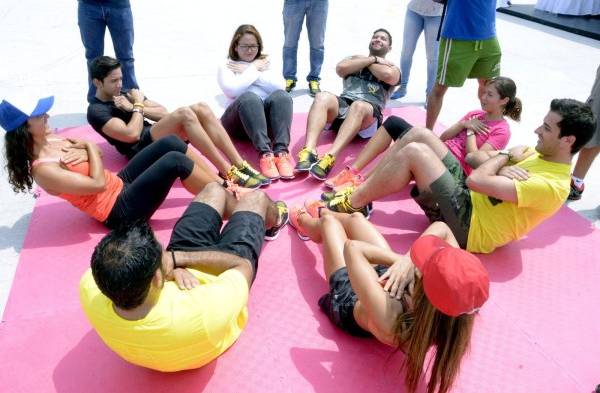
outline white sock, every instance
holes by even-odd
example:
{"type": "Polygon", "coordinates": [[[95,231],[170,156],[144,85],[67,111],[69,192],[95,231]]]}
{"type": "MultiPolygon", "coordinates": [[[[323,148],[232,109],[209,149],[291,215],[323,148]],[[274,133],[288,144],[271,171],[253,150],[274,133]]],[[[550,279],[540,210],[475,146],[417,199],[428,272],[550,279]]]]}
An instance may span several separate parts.
{"type": "Polygon", "coordinates": [[[576,187],[580,188],[582,187],[584,183],[584,179],[579,178],[574,176],[572,176],[573,183],[574,183],[576,187]]]}

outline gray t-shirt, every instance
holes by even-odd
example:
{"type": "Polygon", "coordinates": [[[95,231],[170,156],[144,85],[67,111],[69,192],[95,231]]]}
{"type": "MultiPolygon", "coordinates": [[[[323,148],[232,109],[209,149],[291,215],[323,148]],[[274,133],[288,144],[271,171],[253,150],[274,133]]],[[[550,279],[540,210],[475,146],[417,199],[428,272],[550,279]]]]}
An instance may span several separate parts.
{"type": "Polygon", "coordinates": [[[349,75],[343,80],[343,91],[340,95],[340,97],[349,99],[353,101],[362,100],[370,103],[376,107],[381,112],[386,103],[393,88],[394,87],[376,78],[367,67],[366,67],[357,72],[349,75]]]}

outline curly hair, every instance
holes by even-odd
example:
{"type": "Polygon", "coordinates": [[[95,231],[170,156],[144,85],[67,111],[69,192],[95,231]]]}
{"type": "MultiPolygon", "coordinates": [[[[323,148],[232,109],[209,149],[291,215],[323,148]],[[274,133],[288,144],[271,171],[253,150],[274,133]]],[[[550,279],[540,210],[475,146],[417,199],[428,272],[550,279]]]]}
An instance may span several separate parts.
{"type": "Polygon", "coordinates": [[[5,134],[5,147],[6,167],[8,174],[8,179],[12,188],[16,193],[21,192],[31,192],[33,184],[33,178],[31,172],[31,165],[34,159],[33,150],[33,140],[32,136],[28,131],[27,122],[12,131],[5,134]]]}

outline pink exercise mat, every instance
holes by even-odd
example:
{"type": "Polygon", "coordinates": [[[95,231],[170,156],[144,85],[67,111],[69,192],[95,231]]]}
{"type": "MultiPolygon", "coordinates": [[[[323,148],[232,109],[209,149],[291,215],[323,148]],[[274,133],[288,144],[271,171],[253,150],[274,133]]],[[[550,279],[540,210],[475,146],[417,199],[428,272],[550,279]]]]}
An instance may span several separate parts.
{"type": "MultiPolygon", "coordinates": [[[[34,210],[0,331],[0,392],[319,392],[404,392],[403,375],[398,369],[403,356],[371,339],[354,338],[336,329],[318,309],[317,300],[327,289],[322,270],[322,258],[317,244],[299,241],[293,229],[284,229],[276,241],[266,243],[260,258],[258,277],[251,291],[248,326],[239,339],[225,354],[202,369],[170,374],[165,374],[130,365],[106,348],[87,322],[79,306],[77,281],[88,266],[93,247],[106,232],[105,228],[61,200],[42,192],[34,210]]],[[[600,235],[589,223],[566,207],[526,238],[482,258],[492,280],[490,299],[477,317],[470,354],[465,360],[454,388],[455,392],[590,392],[600,381],[600,296],[596,286],[600,279],[600,235]]],[[[404,252],[427,225],[427,221],[405,191],[376,203],[372,219],[396,251],[404,252]]],[[[178,183],[150,222],[163,242],[168,240],[172,227],[192,198],[178,183]]],[[[320,184],[310,177],[286,182],[280,181],[265,190],[273,199],[285,199],[292,206],[321,193],[320,184]]],[[[302,147],[306,118],[305,113],[294,116],[291,147],[294,154],[302,147]]],[[[424,124],[424,113],[420,108],[406,107],[390,111],[416,124],[424,124]]],[[[338,160],[334,172],[341,170],[344,162],[353,160],[366,142],[356,140],[338,160]]],[[[117,170],[126,162],[102,141],[109,169],[117,170]]],[[[89,126],[61,131],[63,135],[99,140],[89,126]]],[[[256,162],[257,158],[248,143],[240,142],[242,152],[256,162]]],[[[320,152],[334,139],[328,132],[321,140],[320,152]]]]}

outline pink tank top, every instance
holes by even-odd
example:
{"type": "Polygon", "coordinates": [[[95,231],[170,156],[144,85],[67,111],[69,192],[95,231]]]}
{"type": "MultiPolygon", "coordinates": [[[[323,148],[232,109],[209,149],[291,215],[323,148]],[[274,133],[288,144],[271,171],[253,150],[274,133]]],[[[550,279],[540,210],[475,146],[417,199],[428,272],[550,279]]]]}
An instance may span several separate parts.
{"type": "MultiPolygon", "coordinates": [[[[119,195],[123,188],[123,181],[117,176],[111,172],[105,169],[104,173],[106,188],[103,192],[86,195],[74,195],[66,193],[61,193],[57,196],[64,199],[82,211],[103,223],[108,217],[119,195]]],[[[71,171],[85,176],[89,176],[89,165],[87,161],[76,165],[67,164],[67,168],[71,171]]],[[[60,158],[47,158],[35,160],[32,164],[32,167],[48,162],[60,162],[60,158]]]]}

